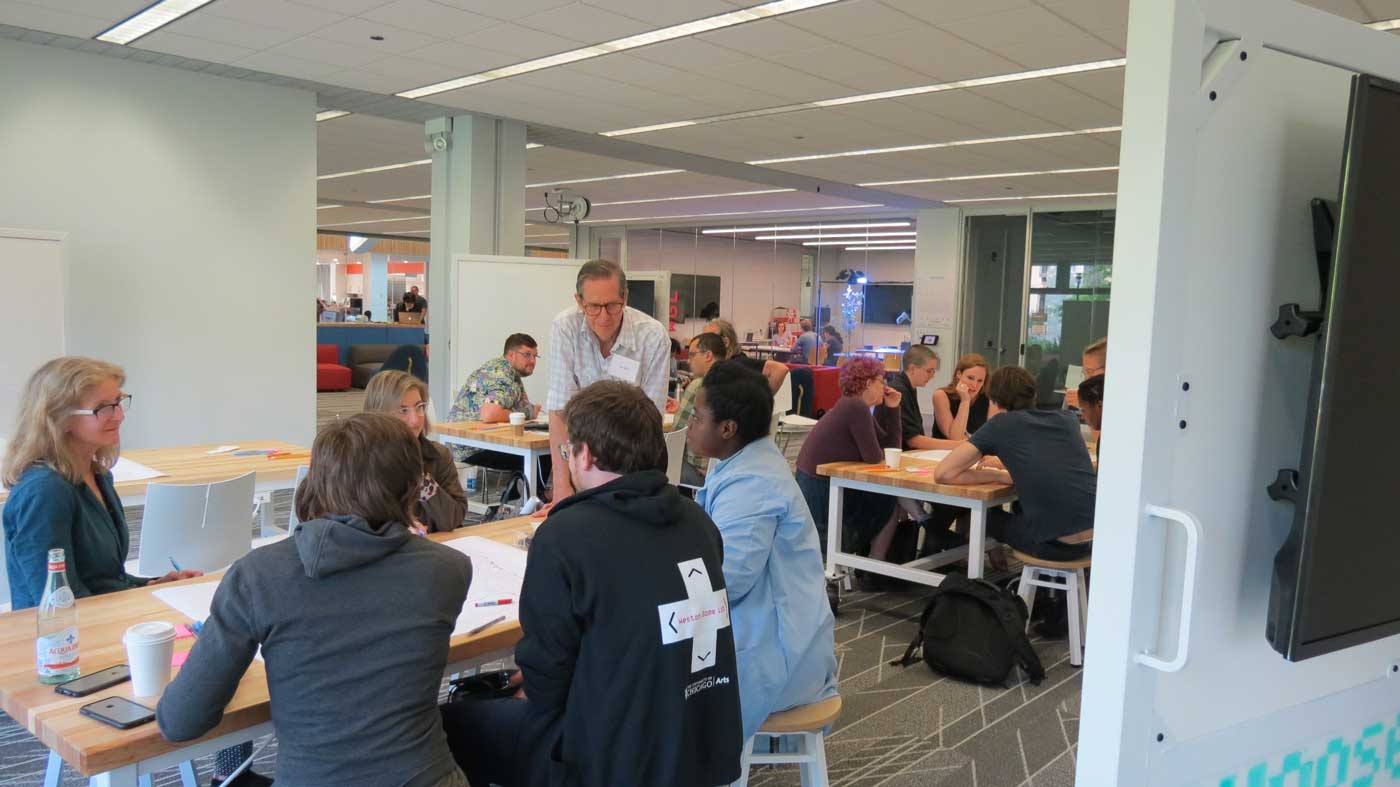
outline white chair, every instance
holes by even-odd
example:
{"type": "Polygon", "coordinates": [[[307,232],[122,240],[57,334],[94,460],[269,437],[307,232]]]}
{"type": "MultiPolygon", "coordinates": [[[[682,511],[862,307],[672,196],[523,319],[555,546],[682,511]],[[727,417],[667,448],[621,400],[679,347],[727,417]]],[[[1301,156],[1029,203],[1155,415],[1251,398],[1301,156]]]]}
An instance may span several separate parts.
{"type": "Polygon", "coordinates": [[[664,437],[667,451],[667,467],[666,472],[669,482],[673,485],[679,485],[681,477],[688,427],[665,433],[664,437]]]}
{"type": "Polygon", "coordinates": [[[255,472],[225,481],[192,485],[154,484],[149,485],[142,521],[137,573],[149,576],[161,576],[173,568],[172,561],[187,570],[213,571],[226,566],[252,550],[253,493],[255,486],[255,472]]]}
{"type": "Polygon", "coordinates": [[[792,409],[792,389],[791,374],[785,376],[779,389],[774,395],[774,413],[784,414],[792,409]]]}
{"type": "Polygon", "coordinates": [[[301,521],[297,514],[297,502],[299,489],[303,480],[306,478],[309,472],[309,465],[298,466],[294,484],[292,498],[290,504],[290,508],[287,533],[290,534],[295,531],[296,527],[301,521]]]}
{"type": "Polygon", "coordinates": [[[775,713],[769,716],[761,726],[758,734],[746,742],[741,758],[741,775],[733,787],[747,787],[749,767],[756,764],[799,764],[801,787],[826,787],[829,783],[824,745],[824,729],[833,723],[839,715],[842,704],[841,696],[837,695],[822,701],[775,713]],[[759,735],[777,737],[792,737],[798,740],[798,751],[790,753],[776,753],[758,752],[753,749],[759,735]]]}
{"type": "Polygon", "coordinates": [[[1029,615],[1032,610],[1036,587],[1065,591],[1067,595],[1069,650],[1069,659],[1072,666],[1081,666],[1083,662],[1084,646],[1083,630],[1087,617],[1087,593],[1084,570],[1091,566],[1091,558],[1062,562],[1045,560],[1013,550],[1013,557],[1024,564],[1020,580],[1019,594],[1026,604],[1029,625],[1029,615]]]}

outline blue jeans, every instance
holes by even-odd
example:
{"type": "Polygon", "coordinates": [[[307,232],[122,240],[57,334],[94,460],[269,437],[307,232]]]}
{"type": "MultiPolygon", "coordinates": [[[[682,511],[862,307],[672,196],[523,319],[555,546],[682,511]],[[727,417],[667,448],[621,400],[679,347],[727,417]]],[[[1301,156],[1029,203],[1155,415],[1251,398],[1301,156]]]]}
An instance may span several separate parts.
{"type": "MultiPolygon", "coordinates": [[[[870,543],[889,520],[897,504],[897,498],[863,491],[846,489],[843,499],[842,535],[842,552],[868,554],[870,543]]],[[[799,469],[796,473],[796,479],[815,522],[823,557],[826,553],[829,508],[830,478],[810,475],[799,469]]]]}

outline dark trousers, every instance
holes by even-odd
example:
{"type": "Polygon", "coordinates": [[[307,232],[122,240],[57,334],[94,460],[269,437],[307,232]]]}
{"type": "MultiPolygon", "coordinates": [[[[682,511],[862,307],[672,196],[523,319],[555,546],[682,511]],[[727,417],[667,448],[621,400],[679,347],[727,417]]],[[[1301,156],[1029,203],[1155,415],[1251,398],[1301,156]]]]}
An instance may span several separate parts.
{"type": "Polygon", "coordinates": [[[534,742],[522,742],[529,703],[524,700],[508,698],[451,702],[440,708],[446,737],[455,760],[473,787],[496,785],[503,787],[528,787],[532,784],[530,763],[521,761],[522,751],[528,756],[535,749],[534,742]]]}
{"type": "Polygon", "coordinates": [[[1041,541],[1033,536],[1030,525],[1023,514],[1008,513],[1000,507],[987,511],[987,534],[998,541],[1026,554],[1045,560],[1061,562],[1076,560],[1090,556],[1092,551],[1092,542],[1069,544],[1057,540],[1041,541]]]}
{"type": "MultiPolygon", "coordinates": [[[[842,536],[842,551],[861,554],[868,553],[871,542],[889,520],[897,503],[897,498],[890,496],[856,490],[846,489],[843,499],[842,536]]],[[[830,478],[815,476],[798,469],[796,479],[813,517],[819,537],[823,557],[826,553],[829,505],[830,478]]]]}

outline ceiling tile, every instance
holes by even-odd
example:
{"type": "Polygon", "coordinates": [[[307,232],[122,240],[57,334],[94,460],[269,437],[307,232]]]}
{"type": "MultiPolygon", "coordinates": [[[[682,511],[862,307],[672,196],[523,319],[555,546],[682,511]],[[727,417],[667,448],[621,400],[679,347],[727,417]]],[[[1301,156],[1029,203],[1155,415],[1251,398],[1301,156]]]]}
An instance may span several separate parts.
{"type": "Polygon", "coordinates": [[[1065,84],[1054,80],[1042,79],[975,89],[968,92],[1013,108],[1030,116],[1042,119],[1045,123],[1061,128],[1087,128],[1117,125],[1121,123],[1121,109],[1072,89],[1065,84]]]}
{"type": "Polygon", "coordinates": [[[343,70],[336,66],[323,63],[309,61],[283,54],[263,51],[233,62],[232,65],[254,70],[317,81],[326,81],[329,76],[343,70]]]}
{"type": "Polygon", "coordinates": [[[183,35],[162,29],[147,35],[132,44],[133,47],[191,58],[227,64],[254,54],[255,50],[183,35]]]}
{"type": "Polygon", "coordinates": [[[664,27],[733,11],[733,7],[721,0],[582,0],[586,4],[645,22],[656,27],[664,27]]]}
{"type": "Polygon", "coordinates": [[[1018,71],[1023,69],[1016,63],[957,37],[945,31],[912,21],[909,29],[897,33],[851,39],[846,42],[848,46],[879,57],[910,69],[928,77],[927,82],[942,82],[1018,71]]]}
{"type": "Polygon", "coordinates": [[[773,18],[751,22],[697,36],[701,40],[744,52],[748,52],[765,57],[816,48],[829,44],[829,40],[786,23],[783,18],[779,19],[773,18]]]}
{"type": "Polygon", "coordinates": [[[592,102],[600,111],[615,107],[628,107],[644,112],[646,117],[671,117],[688,112],[709,113],[714,109],[700,103],[690,96],[679,96],[634,86],[621,90],[616,82],[569,69],[551,69],[511,78],[508,82],[512,84],[528,84],[565,93],[592,102]]]}
{"type": "Polygon", "coordinates": [[[346,13],[311,7],[284,0],[239,0],[232,2],[213,3],[195,12],[265,26],[271,26],[300,35],[306,35],[343,20],[346,13]]]}
{"type": "Polygon", "coordinates": [[[365,47],[309,36],[305,36],[270,49],[270,53],[285,55],[305,60],[342,67],[358,67],[382,58],[384,54],[365,47]]]}
{"type": "Polygon", "coordinates": [[[360,69],[347,68],[339,69],[332,75],[322,80],[339,86],[377,93],[391,94],[421,86],[424,82],[409,78],[360,69]]]}
{"type": "Polygon", "coordinates": [[[544,12],[520,18],[514,21],[522,26],[563,37],[579,43],[594,44],[655,29],[653,25],[577,2],[544,12]]]}
{"type": "Polygon", "coordinates": [[[503,20],[512,20],[570,4],[571,0],[511,0],[507,3],[500,0],[437,0],[437,2],[474,13],[503,20]]]}
{"type": "Polygon", "coordinates": [[[427,35],[406,29],[389,26],[381,22],[357,17],[347,19],[314,33],[314,38],[346,44],[369,55],[370,59],[421,49],[441,41],[443,37],[427,35]],[[383,36],[383,41],[372,40],[371,36],[383,36]]]}
{"type": "MultiPolygon", "coordinates": [[[[408,57],[394,56],[363,65],[360,70],[392,77],[396,77],[409,87],[421,86],[447,80],[462,75],[458,69],[440,64],[408,57]]],[[[399,90],[409,89],[402,86],[399,90]]]]}
{"type": "Polygon", "coordinates": [[[634,50],[630,54],[643,60],[662,63],[677,68],[688,70],[702,70],[709,65],[739,62],[760,62],[758,59],[746,54],[694,38],[683,38],[634,50]]]}
{"type": "Polygon", "coordinates": [[[696,68],[699,72],[727,82],[751,86],[758,90],[778,96],[783,104],[823,99],[855,92],[860,89],[847,85],[834,84],[829,80],[808,71],[802,59],[796,59],[789,65],[753,59],[725,64],[717,64],[696,68]]]}
{"type": "Polygon", "coordinates": [[[498,24],[496,19],[445,5],[431,0],[398,0],[387,5],[362,14],[362,18],[396,27],[426,34],[443,39],[454,38],[498,24]]]}
{"type": "Polygon", "coordinates": [[[1008,10],[1030,8],[1035,5],[1035,0],[978,0],[971,2],[964,0],[880,0],[883,4],[935,25],[992,14],[1008,10]]]}
{"type": "Polygon", "coordinates": [[[510,55],[485,49],[458,41],[446,41],[406,53],[410,57],[451,67],[459,71],[458,76],[488,70],[518,61],[510,55]]]}
{"type": "Polygon", "coordinates": [[[1369,16],[1369,21],[1379,21],[1400,18],[1400,0],[1358,0],[1369,16]]]}
{"type": "Polygon", "coordinates": [[[356,15],[387,4],[390,0],[291,0],[294,4],[327,10],[339,13],[343,15],[356,15]]]}
{"type": "MultiPolygon", "coordinates": [[[[834,87],[843,86],[857,92],[874,91],[919,85],[928,82],[927,76],[878,57],[841,44],[831,44],[820,48],[770,57],[766,59],[789,66],[802,72],[831,81],[834,87]]],[[[834,97],[829,89],[825,98],[834,97]]]]}
{"type": "Polygon", "coordinates": [[[174,21],[162,30],[256,50],[265,50],[298,38],[298,33],[262,24],[256,24],[209,14],[193,13],[174,21]]]}
{"type": "Polygon", "coordinates": [[[1305,4],[1345,18],[1360,22],[1372,21],[1369,17],[1369,13],[1354,0],[1301,0],[1305,4]]]}
{"type": "Polygon", "coordinates": [[[1124,0],[1041,0],[1041,5],[1085,30],[1121,29],[1126,31],[1128,18],[1128,3],[1124,0]]]}
{"type": "Polygon", "coordinates": [[[89,38],[103,31],[120,19],[78,14],[67,11],[33,5],[12,0],[0,0],[0,23],[58,34],[89,38]]]}
{"type": "Polygon", "coordinates": [[[833,41],[841,41],[849,38],[887,34],[906,29],[913,21],[906,13],[874,0],[846,0],[841,2],[783,16],[783,21],[789,25],[815,33],[833,41]]]}
{"type": "Polygon", "coordinates": [[[1117,108],[1121,111],[1124,87],[1125,68],[1117,68],[1079,74],[1057,80],[1075,90],[1091,96],[1104,103],[1117,108]]]}
{"type": "Polygon", "coordinates": [[[508,63],[520,62],[577,48],[578,42],[513,23],[501,24],[456,38],[464,45],[478,47],[506,55],[508,63]]]}

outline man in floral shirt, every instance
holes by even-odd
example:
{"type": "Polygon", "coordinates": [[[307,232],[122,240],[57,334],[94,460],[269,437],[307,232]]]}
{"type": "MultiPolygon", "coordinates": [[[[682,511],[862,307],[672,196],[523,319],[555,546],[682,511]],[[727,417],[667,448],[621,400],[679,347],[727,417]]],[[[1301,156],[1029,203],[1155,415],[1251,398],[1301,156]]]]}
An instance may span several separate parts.
{"type": "MultiPolygon", "coordinates": [[[[452,422],[477,421],[488,423],[506,423],[513,412],[521,412],[530,420],[538,415],[539,408],[530,402],[523,385],[523,379],[534,372],[538,357],[538,343],[528,334],[518,333],[509,336],[505,341],[503,356],[488,361],[469,376],[456,395],[447,419],[452,422]]],[[[521,457],[490,451],[479,451],[454,445],[456,460],[497,469],[519,469],[521,457]]]]}
{"type": "MultiPolygon", "coordinates": [[[[695,397],[700,387],[704,376],[712,366],[723,358],[725,350],[722,338],[717,334],[700,333],[689,341],[689,363],[692,379],[680,395],[673,428],[678,430],[686,427],[694,410],[695,397]]],[[[690,486],[703,486],[709,458],[698,456],[687,448],[685,454],[685,462],[682,466],[681,483],[690,486]]]]}

